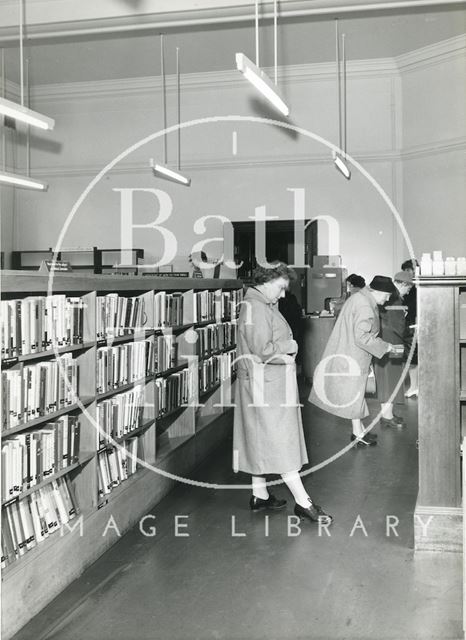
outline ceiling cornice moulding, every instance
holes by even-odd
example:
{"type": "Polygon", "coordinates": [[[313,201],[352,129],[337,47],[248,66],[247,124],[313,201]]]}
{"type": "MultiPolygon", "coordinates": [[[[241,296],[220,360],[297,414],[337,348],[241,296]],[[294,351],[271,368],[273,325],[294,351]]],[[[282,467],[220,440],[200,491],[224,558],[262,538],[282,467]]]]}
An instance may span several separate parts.
{"type": "MultiPolygon", "coordinates": [[[[63,38],[80,35],[97,35],[144,31],[217,24],[235,24],[253,21],[253,5],[251,0],[196,0],[196,9],[192,9],[192,0],[144,0],[140,2],[138,8],[109,0],[79,0],[27,0],[26,24],[26,39],[32,42],[44,39],[63,38]]],[[[280,19],[324,14],[333,16],[364,11],[400,10],[425,7],[434,9],[465,4],[462,0],[280,0],[280,19]]],[[[0,44],[16,44],[18,36],[17,0],[3,0],[0,6],[0,24],[4,25],[0,30],[0,44]]],[[[261,2],[261,18],[273,17],[273,4],[270,0],[261,2]]]]}
{"type": "MultiPolygon", "coordinates": [[[[160,76],[151,76],[110,80],[40,85],[31,87],[31,97],[35,103],[42,101],[61,101],[111,97],[144,95],[161,89],[160,76]]],[[[466,35],[462,35],[402,55],[395,58],[387,58],[353,61],[348,62],[348,75],[353,78],[365,78],[389,76],[396,77],[401,73],[441,62],[452,57],[464,58],[466,50],[466,35]]],[[[244,81],[235,69],[227,71],[184,74],[182,78],[183,91],[195,91],[228,88],[244,88],[244,81]]],[[[278,76],[280,84],[301,83],[335,79],[335,67],[334,62],[297,65],[279,68],[278,76]]],[[[15,83],[7,82],[7,93],[12,96],[19,96],[19,88],[15,83]]],[[[175,76],[169,75],[166,79],[168,93],[176,90],[175,76]]],[[[270,75],[273,69],[264,69],[270,75]]]]}
{"type": "MultiPolygon", "coordinates": [[[[128,95],[132,96],[149,94],[161,89],[161,81],[159,76],[128,78],[112,80],[40,85],[31,88],[31,98],[35,101],[66,101],[72,99],[102,98],[128,95]]],[[[244,89],[246,85],[239,73],[235,69],[226,71],[184,74],[181,83],[182,91],[193,91],[231,88],[244,89]]],[[[335,75],[335,63],[293,65],[278,70],[278,79],[280,84],[302,83],[326,80],[334,81],[335,75]]],[[[394,60],[389,58],[352,61],[347,67],[349,77],[367,78],[389,76],[397,73],[397,67],[394,60]]],[[[167,93],[176,92],[176,76],[167,74],[166,79],[167,93]]],[[[273,70],[265,68],[266,73],[272,74],[273,70]]]]}

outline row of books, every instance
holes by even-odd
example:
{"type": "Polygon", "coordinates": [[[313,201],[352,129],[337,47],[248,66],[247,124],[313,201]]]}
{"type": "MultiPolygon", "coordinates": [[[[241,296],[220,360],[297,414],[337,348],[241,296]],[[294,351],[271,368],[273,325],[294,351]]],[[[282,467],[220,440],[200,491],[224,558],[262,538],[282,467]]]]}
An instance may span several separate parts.
{"type": "Polygon", "coordinates": [[[222,302],[221,291],[216,292],[205,290],[204,291],[194,292],[193,299],[193,319],[194,323],[210,321],[215,322],[220,322],[222,319],[222,302]]]}
{"type": "Polygon", "coordinates": [[[137,468],[137,458],[138,454],[143,458],[142,443],[140,438],[135,437],[125,440],[120,446],[107,449],[98,453],[98,483],[99,499],[110,493],[117,486],[126,480],[136,472],[137,468]],[[138,444],[141,451],[138,452],[138,444]]]}
{"type": "Polygon", "coordinates": [[[221,313],[222,319],[227,320],[231,320],[233,321],[238,318],[239,313],[240,309],[240,304],[243,299],[243,289],[238,290],[222,291],[222,302],[221,313]]]}
{"type": "Polygon", "coordinates": [[[154,328],[157,329],[173,326],[180,326],[184,324],[184,298],[183,293],[179,292],[168,293],[164,291],[158,291],[154,297],[154,328]]]}
{"type": "Polygon", "coordinates": [[[230,378],[236,369],[236,349],[217,355],[212,356],[204,360],[199,363],[199,393],[205,392],[222,381],[230,378]]]}
{"type": "Polygon", "coordinates": [[[22,433],[10,438],[3,443],[1,452],[2,468],[1,472],[2,484],[2,501],[18,496],[23,492],[51,477],[58,472],[79,460],[80,423],[77,416],[66,415],[53,422],[47,423],[39,430],[22,433]]]}
{"type": "Polygon", "coordinates": [[[2,430],[10,429],[35,419],[55,412],[76,402],[79,388],[79,369],[77,361],[69,354],[64,354],[56,359],[26,366],[7,370],[2,372],[2,430]]]}
{"type": "Polygon", "coordinates": [[[231,322],[223,322],[225,323],[207,325],[206,327],[197,328],[196,331],[198,338],[196,345],[196,353],[200,359],[217,351],[221,351],[235,346],[236,342],[236,324],[231,322]]]}
{"type": "Polygon", "coordinates": [[[22,499],[5,506],[2,511],[1,550],[1,564],[2,568],[12,563],[31,549],[35,547],[77,515],[77,508],[72,497],[66,478],[58,478],[22,499]]]}
{"type": "Polygon", "coordinates": [[[96,301],[96,336],[97,340],[105,339],[132,334],[136,331],[142,331],[146,321],[144,296],[133,296],[127,297],[121,296],[115,293],[111,293],[104,296],[97,296],[96,301]]]}
{"type": "Polygon", "coordinates": [[[104,393],[110,390],[116,389],[121,386],[140,380],[153,373],[154,351],[155,346],[153,341],[149,340],[142,340],[144,341],[126,343],[111,347],[101,347],[97,349],[97,374],[96,387],[97,393],[104,393]]]}
{"type": "Polygon", "coordinates": [[[68,297],[64,295],[51,295],[49,296],[32,296],[21,299],[0,301],[0,333],[1,355],[2,359],[37,353],[55,348],[83,343],[83,317],[84,301],[79,297],[68,297]]]}
{"type": "Polygon", "coordinates": [[[113,438],[120,438],[141,426],[142,420],[144,401],[144,389],[141,385],[137,385],[132,389],[126,392],[118,394],[97,404],[97,418],[99,427],[98,438],[98,447],[103,445],[109,441],[109,435],[113,438]]]}
{"type": "Polygon", "coordinates": [[[179,407],[187,405],[193,397],[194,391],[194,376],[191,368],[187,368],[170,375],[165,378],[156,378],[155,383],[156,399],[157,413],[156,417],[161,417],[179,407]]]}

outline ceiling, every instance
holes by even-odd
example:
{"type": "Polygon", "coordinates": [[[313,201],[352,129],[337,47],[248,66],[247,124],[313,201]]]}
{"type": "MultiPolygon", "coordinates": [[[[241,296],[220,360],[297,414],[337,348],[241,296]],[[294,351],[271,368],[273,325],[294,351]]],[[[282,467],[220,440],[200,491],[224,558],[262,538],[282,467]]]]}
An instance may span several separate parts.
{"type": "MultiPolygon", "coordinates": [[[[30,85],[55,83],[104,80],[158,75],[160,71],[159,36],[160,28],[140,32],[129,31],[96,35],[54,35],[25,45],[25,54],[30,60],[30,85]]],[[[391,57],[466,33],[466,7],[454,5],[432,9],[428,7],[392,12],[362,12],[341,15],[340,30],[346,34],[348,60],[391,57]]],[[[252,19],[249,24],[235,22],[215,25],[196,25],[172,27],[166,31],[165,44],[167,73],[174,73],[175,47],[180,46],[181,73],[189,73],[226,70],[234,68],[234,53],[241,51],[254,58],[254,24],[252,19]]],[[[332,61],[335,57],[334,32],[334,16],[326,15],[281,18],[279,22],[279,65],[289,65],[332,61]]],[[[261,66],[271,66],[273,62],[273,32],[270,18],[260,21],[261,66]]],[[[17,82],[19,74],[19,48],[11,41],[5,51],[6,78],[17,82]]]]}

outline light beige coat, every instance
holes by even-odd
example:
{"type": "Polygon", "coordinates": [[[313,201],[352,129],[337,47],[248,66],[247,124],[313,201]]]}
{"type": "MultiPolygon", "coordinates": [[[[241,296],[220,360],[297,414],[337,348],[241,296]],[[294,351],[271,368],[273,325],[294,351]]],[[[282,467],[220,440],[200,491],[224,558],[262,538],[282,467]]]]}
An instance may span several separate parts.
{"type": "Polygon", "coordinates": [[[351,296],[342,307],[319,364],[314,373],[313,386],[309,399],[315,405],[334,415],[351,419],[360,419],[369,415],[365,397],[365,390],[372,357],[381,358],[387,351],[389,345],[378,336],[380,327],[377,303],[367,287],[351,296]]]}
{"type": "Polygon", "coordinates": [[[308,460],[302,426],[301,409],[299,402],[294,358],[297,348],[290,327],[278,309],[278,305],[269,303],[261,292],[252,287],[247,290],[241,309],[238,322],[238,360],[237,391],[234,415],[233,468],[255,475],[282,473],[299,470],[308,460]],[[291,361],[286,365],[279,357],[284,354],[293,354],[291,361]]]}

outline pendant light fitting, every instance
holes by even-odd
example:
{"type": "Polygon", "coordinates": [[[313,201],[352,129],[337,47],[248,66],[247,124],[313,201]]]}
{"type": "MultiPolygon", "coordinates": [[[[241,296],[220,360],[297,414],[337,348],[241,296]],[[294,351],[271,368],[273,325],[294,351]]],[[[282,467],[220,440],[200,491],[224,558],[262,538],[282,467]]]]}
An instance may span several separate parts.
{"type": "Polygon", "coordinates": [[[269,78],[265,72],[260,69],[259,62],[259,21],[258,0],[255,0],[255,28],[256,50],[256,60],[255,65],[244,53],[236,53],[236,64],[237,68],[252,85],[276,108],[284,115],[288,116],[290,112],[289,108],[286,104],[279,92],[277,86],[277,71],[278,49],[277,26],[277,0],[274,0],[274,82],[269,78]]]}
{"type": "Polygon", "coordinates": [[[338,117],[339,139],[339,148],[342,153],[333,151],[333,158],[335,166],[348,181],[351,177],[351,172],[346,162],[347,156],[346,152],[347,148],[347,143],[346,124],[347,120],[346,97],[346,57],[345,34],[342,34],[342,54],[340,62],[340,44],[338,23],[338,19],[335,19],[336,53],[337,80],[338,96],[338,117]],[[341,65],[343,68],[343,73],[341,73],[341,65]]]}
{"type": "Polygon", "coordinates": [[[0,98],[0,115],[6,116],[29,125],[45,130],[52,130],[55,124],[55,120],[29,108],[24,105],[24,84],[23,80],[24,70],[23,39],[23,0],[19,0],[19,18],[20,36],[19,40],[20,52],[20,81],[21,103],[19,104],[11,100],[7,100],[4,96],[0,98]]]}
{"type": "Polygon", "coordinates": [[[156,163],[152,158],[149,165],[152,169],[154,176],[169,180],[184,186],[190,186],[191,179],[182,175],[180,171],[181,139],[180,119],[181,115],[180,104],[180,76],[179,53],[179,47],[176,48],[176,73],[177,95],[177,117],[178,121],[177,138],[177,172],[167,167],[167,140],[166,89],[165,66],[163,36],[162,34],[160,38],[161,52],[161,63],[162,95],[163,127],[164,132],[163,137],[163,164],[156,163]]]}
{"type": "MultiPolygon", "coordinates": [[[[26,153],[27,175],[25,176],[7,171],[6,168],[6,151],[5,128],[2,128],[2,153],[3,165],[0,171],[0,184],[10,185],[16,187],[20,187],[43,191],[48,190],[48,185],[40,181],[30,177],[30,146],[29,142],[30,134],[28,125],[27,134],[27,146],[26,153]]],[[[6,90],[4,51],[2,48],[1,53],[1,67],[2,89],[3,98],[6,90]]],[[[29,104],[29,81],[28,64],[27,67],[26,79],[27,101],[29,104]]]]}

